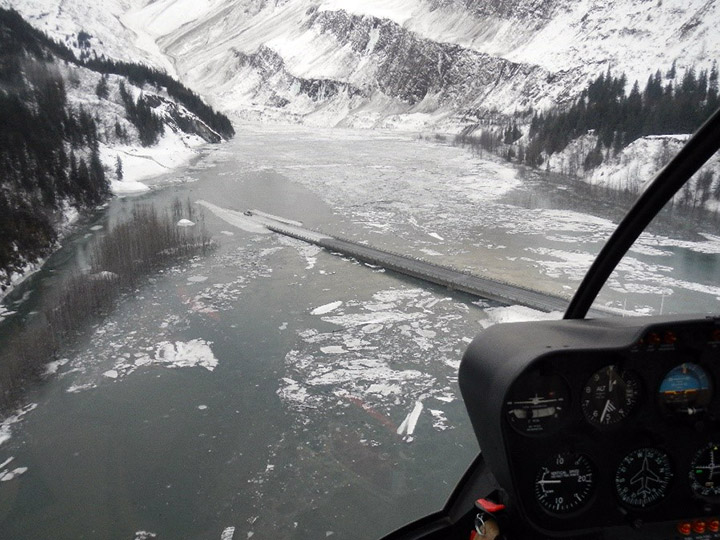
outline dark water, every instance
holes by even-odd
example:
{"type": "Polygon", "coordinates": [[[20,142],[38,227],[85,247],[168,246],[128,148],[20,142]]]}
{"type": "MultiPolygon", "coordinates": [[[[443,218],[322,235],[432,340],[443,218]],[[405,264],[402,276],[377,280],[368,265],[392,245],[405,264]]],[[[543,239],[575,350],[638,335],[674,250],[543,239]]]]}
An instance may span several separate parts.
{"type": "MultiPolygon", "coordinates": [[[[158,538],[373,538],[440,507],[478,450],[455,383],[457,365],[468,341],[486,324],[498,319],[497,306],[373,268],[276,235],[249,233],[205,211],[205,221],[218,249],[152,276],[70,352],[58,372],[28,391],[27,403],[37,405],[11,427],[12,437],[0,445],[0,463],[13,459],[3,470],[28,469],[0,485],[0,538],[135,538],[139,531],[155,532],[158,538]],[[174,363],[159,353],[171,347],[174,363]],[[199,359],[217,361],[211,371],[199,359]]],[[[174,200],[203,200],[229,210],[259,209],[303,222],[307,227],[367,239],[371,243],[475,268],[562,291],[574,287],[586,259],[607,234],[617,213],[615,203],[592,204],[592,197],[567,185],[530,176],[510,190],[481,190],[467,178],[492,172],[459,150],[390,135],[280,130],[246,130],[237,140],[210,153],[182,174],[197,181],[173,184],[140,197],[117,199],[100,213],[7,302],[17,301],[18,316],[2,324],[6,332],[35,309],[44,294],[75,266],[83,267],[86,245],[141,201],[166,206],[174,200]],[[579,209],[570,216],[563,206],[579,209]]],[[[717,257],[671,241],[652,241],[658,252],[636,253],[636,284],[665,287],[653,281],[671,274],[679,283],[665,298],[656,292],[618,293],[629,283],[620,276],[605,301],[619,304],[630,300],[646,307],[680,297],[691,303],[713,298],[717,257]],[[684,282],[700,284],[702,291],[686,289],[684,282]]]]}

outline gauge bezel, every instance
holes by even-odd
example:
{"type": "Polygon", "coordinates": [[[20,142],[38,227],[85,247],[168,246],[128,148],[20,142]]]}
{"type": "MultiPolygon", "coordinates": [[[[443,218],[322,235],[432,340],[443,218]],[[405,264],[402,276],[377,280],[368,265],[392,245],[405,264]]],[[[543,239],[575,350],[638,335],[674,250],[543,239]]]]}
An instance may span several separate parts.
{"type": "Polygon", "coordinates": [[[597,491],[598,477],[598,468],[592,457],[587,452],[582,452],[565,451],[551,454],[544,460],[540,464],[537,468],[533,485],[533,490],[535,503],[546,513],[554,517],[567,518],[575,517],[591,507],[597,491]],[[552,463],[556,462],[559,457],[566,461],[579,460],[583,460],[587,470],[586,474],[591,476],[588,489],[582,496],[577,505],[565,510],[557,510],[545,504],[538,494],[538,485],[540,482],[539,478],[543,469],[553,467],[552,463]]]}
{"type": "MultiPolygon", "coordinates": [[[[606,365],[594,371],[585,383],[581,391],[581,395],[579,402],[585,420],[594,427],[600,429],[613,429],[624,423],[627,419],[632,417],[639,408],[642,403],[644,392],[643,384],[641,376],[631,369],[627,369],[622,366],[621,362],[617,361],[606,365]],[[594,396],[587,396],[587,394],[592,394],[591,385],[596,377],[604,375],[608,370],[614,368],[619,378],[627,387],[631,384],[635,387],[634,395],[634,399],[631,403],[627,399],[627,390],[621,398],[626,400],[621,408],[627,409],[618,419],[608,423],[604,423],[592,417],[598,410],[591,401],[594,400],[594,396]]],[[[606,403],[611,404],[611,398],[608,398],[606,403]]],[[[602,420],[602,411],[599,416],[602,420]]],[[[614,409],[617,411],[623,410],[621,409],[614,409]]]]}
{"type": "Polygon", "coordinates": [[[689,486],[693,494],[697,497],[701,499],[716,502],[720,500],[720,473],[719,475],[717,484],[715,488],[712,488],[717,492],[714,494],[708,494],[702,493],[695,487],[697,480],[694,474],[694,470],[698,467],[697,462],[701,455],[703,453],[712,447],[716,447],[718,451],[718,459],[719,457],[718,469],[720,469],[720,443],[710,441],[699,448],[693,455],[688,471],[689,486]]]}
{"type": "Polygon", "coordinates": [[[668,452],[660,448],[654,447],[641,447],[630,451],[622,458],[616,467],[613,479],[613,484],[616,496],[623,505],[637,511],[642,511],[650,509],[659,505],[667,498],[673,487],[676,475],[671,456],[668,452]],[[633,459],[642,459],[645,457],[640,452],[653,453],[660,455],[666,463],[664,465],[668,470],[662,490],[655,498],[644,504],[636,504],[627,499],[621,492],[621,487],[619,486],[618,477],[621,467],[629,467],[633,459]]]}
{"type": "Polygon", "coordinates": [[[678,363],[666,371],[660,379],[655,392],[656,403],[662,416],[669,419],[674,419],[686,422],[695,422],[703,419],[715,398],[715,386],[712,375],[712,370],[696,359],[688,360],[678,363]],[[685,365],[691,366],[700,370],[708,385],[708,396],[704,404],[704,409],[696,413],[689,414],[683,414],[674,406],[670,405],[667,401],[667,392],[661,392],[662,387],[673,372],[685,365]]]}
{"type": "Polygon", "coordinates": [[[543,373],[536,370],[532,370],[523,374],[509,390],[506,395],[502,407],[504,420],[516,432],[526,436],[535,437],[542,437],[559,431],[569,418],[573,405],[573,398],[570,386],[566,378],[557,372],[543,373]],[[542,379],[558,382],[556,390],[563,394],[564,406],[561,413],[543,423],[541,420],[536,423],[542,426],[535,429],[531,429],[517,421],[513,421],[510,411],[511,403],[524,399],[532,399],[527,396],[513,395],[519,393],[519,388],[527,385],[529,380],[536,383],[542,379]]]}

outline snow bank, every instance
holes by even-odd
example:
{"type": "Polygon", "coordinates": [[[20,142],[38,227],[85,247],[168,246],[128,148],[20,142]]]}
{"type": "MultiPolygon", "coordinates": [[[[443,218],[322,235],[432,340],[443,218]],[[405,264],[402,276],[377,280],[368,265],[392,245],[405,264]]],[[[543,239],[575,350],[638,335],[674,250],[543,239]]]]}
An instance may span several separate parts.
{"type": "MultiPolygon", "coordinates": [[[[643,137],[633,142],[616,156],[606,160],[601,166],[593,170],[586,179],[589,183],[636,193],[642,192],[659,171],[676,155],[689,138],[689,135],[662,135],[643,137]]],[[[710,210],[720,210],[720,200],[714,198],[712,194],[720,191],[720,157],[716,153],[701,170],[673,199],[676,203],[685,199],[688,204],[695,206],[704,204],[710,210]],[[705,188],[699,186],[698,180],[706,172],[710,172],[714,177],[704,193],[705,188]]]]}
{"type": "Polygon", "coordinates": [[[515,306],[488,308],[485,311],[488,316],[488,320],[481,320],[480,323],[483,328],[487,328],[495,324],[504,323],[532,321],[547,320],[558,320],[562,318],[562,313],[557,312],[545,313],[525,306],[513,305],[515,306]]]}

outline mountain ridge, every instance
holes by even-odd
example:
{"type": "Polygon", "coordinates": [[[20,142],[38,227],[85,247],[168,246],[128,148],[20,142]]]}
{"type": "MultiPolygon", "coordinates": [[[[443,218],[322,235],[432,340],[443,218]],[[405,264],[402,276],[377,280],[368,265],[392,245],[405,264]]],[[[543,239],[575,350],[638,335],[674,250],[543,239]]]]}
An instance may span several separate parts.
{"type": "Polygon", "coordinates": [[[495,0],[491,2],[451,0],[210,0],[192,3],[182,0],[108,0],[99,10],[83,0],[67,0],[58,16],[50,0],[0,0],[30,14],[38,26],[56,26],[59,34],[67,33],[64,27],[78,29],[77,22],[67,22],[72,13],[82,14],[109,54],[133,54],[167,66],[192,88],[225,111],[244,117],[260,116],[324,125],[399,127],[456,132],[474,121],[532,106],[537,109],[569,104],[594,77],[608,69],[628,74],[628,83],[643,81],[657,69],[666,70],[675,60],[679,68],[709,69],[713,59],[720,56],[720,7],[717,0],[630,0],[626,2],[591,0],[495,0]],[[244,66],[240,73],[232,71],[235,54],[256,55],[262,47],[272,49],[283,61],[288,77],[266,82],[278,85],[263,93],[241,79],[262,75],[244,66]],[[439,52],[457,55],[453,45],[463,48],[464,55],[482,60],[455,65],[457,76],[426,83],[396,60],[414,51],[427,54],[419,67],[428,82],[439,52]],[[364,100],[336,94],[308,105],[306,92],[294,92],[293,82],[318,79],[357,87],[365,92],[364,100]],[[467,96],[477,89],[468,83],[466,93],[458,89],[457,80],[470,81],[484,76],[477,64],[489,64],[498,83],[472,100],[467,96]],[[395,38],[397,47],[382,54],[370,38],[376,29],[395,38]],[[511,65],[533,77],[505,77],[511,65]],[[524,84],[531,78],[548,84],[524,84]],[[426,96],[428,100],[420,107],[415,106],[426,96]],[[122,36],[127,47],[117,45],[122,36]]]}

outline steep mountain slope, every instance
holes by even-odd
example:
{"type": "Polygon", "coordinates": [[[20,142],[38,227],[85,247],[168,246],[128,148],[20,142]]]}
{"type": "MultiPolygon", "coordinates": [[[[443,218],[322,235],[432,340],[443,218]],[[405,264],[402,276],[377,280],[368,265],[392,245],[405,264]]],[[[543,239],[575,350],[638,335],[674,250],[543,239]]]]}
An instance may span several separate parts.
{"type": "Polygon", "coordinates": [[[228,119],[214,112],[195,95],[174,80],[145,66],[92,59],[78,60],[72,51],[33,28],[14,11],[0,9],[0,199],[0,294],[52,249],[62,229],[80,212],[104,202],[112,191],[125,191],[145,186],[122,181],[124,176],[133,176],[138,164],[148,161],[137,153],[152,155],[156,164],[160,161],[182,163],[195,153],[191,149],[207,142],[217,142],[233,134],[228,119]]]}
{"type": "Polygon", "coordinates": [[[56,0],[1,0],[32,17],[33,23],[62,37],[91,27],[90,48],[116,58],[140,57],[175,74],[218,106],[246,117],[274,117],[321,124],[432,126],[451,129],[529,107],[542,108],[569,102],[593,77],[608,69],[627,73],[629,85],[636,79],[642,82],[657,69],[667,70],[675,59],[679,68],[707,69],[720,52],[720,7],[717,0],[632,0],[624,1],[578,0],[165,0],[110,0],[99,5],[82,0],[65,0],[59,8],[56,0]]]}

